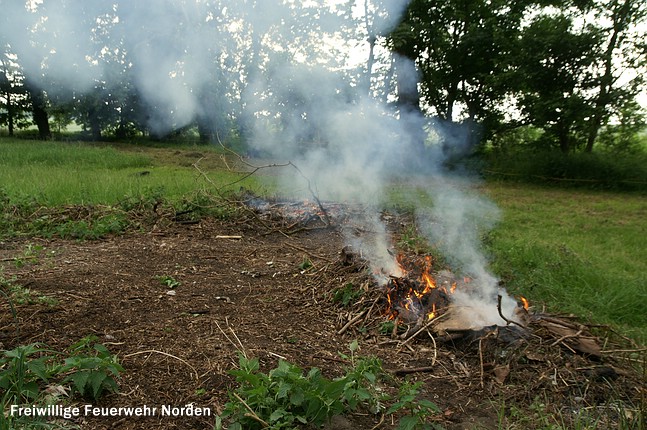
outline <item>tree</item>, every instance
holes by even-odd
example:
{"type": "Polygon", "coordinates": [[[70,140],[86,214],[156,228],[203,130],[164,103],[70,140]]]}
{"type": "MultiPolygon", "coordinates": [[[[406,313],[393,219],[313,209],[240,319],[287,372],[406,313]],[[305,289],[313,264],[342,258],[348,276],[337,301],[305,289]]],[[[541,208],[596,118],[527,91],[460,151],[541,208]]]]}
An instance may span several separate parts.
{"type": "Polygon", "coordinates": [[[610,116],[614,113],[623,118],[622,122],[633,121],[626,116],[640,114],[632,105],[641,85],[645,82],[644,73],[641,73],[640,68],[645,68],[645,52],[641,52],[640,44],[644,43],[645,33],[638,30],[640,22],[644,22],[647,12],[643,2],[638,0],[608,0],[597,2],[595,10],[595,14],[598,21],[609,25],[602,25],[600,31],[606,38],[605,47],[601,50],[597,94],[594,99],[593,113],[591,117],[585,150],[591,152],[601,127],[607,123],[610,116]],[[629,83],[624,83],[621,87],[619,79],[622,69],[638,69],[635,78],[629,83]],[[643,61],[642,65],[639,60],[642,55],[643,61]]]}
{"type": "Polygon", "coordinates": [[[586,27],[579,31],[574,31],[572,18],[564,15],[551,16],[547,15],[539,15],[524,31],[520,41],[520,53],[516,70],[514,74],[518,99],[518,106],[526,123],[543,129],[546,133],[545,139],[557,141],[561,151],[567,153],[580,144],[587,129],[587,121],[594,113],[594,109],[587,95],[596,88],[596,80],[592,70],[596,63],[601,40],[595,28],[586,27]]]}
{"type": "Polygon", "coordinates": [[[27,126],[29,122],[27,112],[29,109],[28,101],[23,83],[24,78],[18,66],[12,58],[12,54],[6,53],[0,58],[0,101],[4,102],[0,106],[4,105],[4,110],[0,110],[0,124],[6,124],[8,129],[8,135],[13,136],[16,128],[23,128],[27,126]]]}
{"type": "Polygon", "coordinates": [[[34,122],[38,129],[39,138],[42,140],[49,140],[52,136],[49,124],[49,118],[47,110],[47,106],[48,104],[45,92],[27,78],[25,81],[25,86],[28,93],[32,108],[32,117],[34,122]]]}
{"type": "Polygon", "coordinates": [[[454,122],[466,120],[488,124],[490,133],[495,131],[503,116],[503,104],[508,92],[506,75],[510,69],[516,42],[529,1],[511,2],[500,0],[449,0],[412,0],[403,20],[390,35],[390,47],[397,53],[415,61],[421,73],[420,90],[425,110],[443,121],[454,122]]]}

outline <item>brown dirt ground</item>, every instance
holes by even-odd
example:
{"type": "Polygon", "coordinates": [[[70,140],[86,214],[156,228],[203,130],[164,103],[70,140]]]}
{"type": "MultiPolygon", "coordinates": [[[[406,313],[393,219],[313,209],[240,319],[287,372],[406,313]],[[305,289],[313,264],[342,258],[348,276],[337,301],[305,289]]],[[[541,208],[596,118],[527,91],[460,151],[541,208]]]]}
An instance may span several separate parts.
{"type": "MultiPolygon", "coordinates": [[[[288,236],[278,232],[269,233],[252,222],[205,220],[192,225],[177,224],[147,233],[132,233],[103,240],[78,242],[60,240],[18,239],[0,243],[0,256],[6,277],[16,276],[15,283],[56,300],[56,305],[36,304],[17,305],[20,339],[6,303],[1,303],[0,342],[3,349],[39,341],[61,351],[88,334],[96,334],[102,343],[119,356],[125,371],[119,381],[120,392],[102,398],[97,406],[181,406],[191,403],[218,412],[227,400],[227,391],[236,385],[227,371],[236,367],[239,349],[259,359],[263,370],[275,367],[280,356],[304,368],[318,367],[329,377],[339,376],[343,365],[338,358],[354,338],[359,340],[361,356],[373,355],[382,359],[386,370],[429,366],[436,355],[434,371],[411,374],[412,378],[425,381],[424,394],[444,411],[437,421],[446,429],[497,429],[498,413],[509,412],[501,402],[529,404],[548,394],[556,407],[569,407],[578,401],[588,406],[609,400],[608,381],[574,369],[595,369],[600,365],[575,354],[552,353],[559,345],[544,351],[527,346],[509,349],[496,343],[487,349],[478,341],[433,346],[429,339],[416,339],[407,349],[376,330],[384,317],[373,311],[371,318],[339,335],[338,331],[353,316],[371,306],[376,296],[374,292],[347,309],[331,301],[332,292],[350,282],[370,289],[365,270],[341,260],[340,253],[343,246],[340,234],[333,229],[315,229],[288,236]],[[21,256],[29,243],[44,246],[37,260],[18,268],[10,262],[21,256]],[[182,283],[171,296],[157,277],[167,275],[182,283]],[[304,272],[299,266],[307,258],[315,265],[304,272]],[[240,240],[217,236],[241,236],[240,240]]],[[[177,418],[161,417],[131,418],[81,417],[74,422],[84,429],[204,429],[213,427],[214,418],[177,418]]],[[[622,372],[614,377],[613,389],[617,396],[635,399],[644,394],[644,381],[622,372]]],[[[381,418],[353,413],[329,428],[374,428],[381,418]]],[[[394,428],[389,419],[376,428],[394,428]]]]}

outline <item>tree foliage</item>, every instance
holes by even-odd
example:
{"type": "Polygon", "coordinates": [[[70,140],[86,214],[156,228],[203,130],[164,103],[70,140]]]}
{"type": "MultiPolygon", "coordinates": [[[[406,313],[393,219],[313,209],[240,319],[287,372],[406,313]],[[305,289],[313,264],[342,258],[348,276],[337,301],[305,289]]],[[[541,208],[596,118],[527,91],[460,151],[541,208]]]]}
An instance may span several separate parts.
{"type": "Polygon", "coordinates": [[[493,0],[466,1],[413,0],[400,24],[390,35],[389,44],[395,52],[415,60],[421,75],[420,87],[427,112],[443,121],[471,123],[477,122],[485,133],[485,138],[496,138],[516,127],[531,125],[543,131],[541,138],[544,144],[557,146],[565,153],[579,148],[591,151],[599,132],[609,121],[632,115],[625,122],[641,122],[640,111],[635,108],[635,98],[644,83],[642,76],[645,66],[644,34],[638,24],[644,22],[645,14],[638,0],[528,1],[512,2],[493,0]],[[630,82],[621,80],[623,73],[634,76],[630,82]]]}

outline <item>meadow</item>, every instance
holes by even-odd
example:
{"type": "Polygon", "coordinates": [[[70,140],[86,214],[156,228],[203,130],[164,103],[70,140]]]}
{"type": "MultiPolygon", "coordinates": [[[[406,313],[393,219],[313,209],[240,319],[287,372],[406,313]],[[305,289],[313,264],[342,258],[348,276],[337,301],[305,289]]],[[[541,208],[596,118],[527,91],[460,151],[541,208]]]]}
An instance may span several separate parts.
{"type": "MultiPolygon", "coordinates": [[[[502,209],[502,220],[484,238],[484,244],[489,253],[493,270],[513,294],[526,296],[535,307],[553,312],[572,313],[591,323],[606,324],[643,344],[647,342],[647,283],[644,278],[647,268],[645,239],[647,226],[647,200],[642,193],[599,191],[582,188],[564,188],[508,181],[490,180],[480,185],[480,189],[502,209]]],[[[245,187],[259,194],[280,194],[271,175],[264,176],[262,171],[238,183],[244,175],[230,169],[234,163],[223,161],[222,151],[215,147],[201,146],[97,145],[85,143],[64,143],[5,139],[0,140],[0,191],[6,226],[9,207],[55,207],[65,205],[99,205],[124,207],[126,202],[162,199],[173,204],[195,200],[199,193],[228,193],[245,187]]],[[[38,224],[30,224],[31,231],[27,232],[12,224],[1,235],[37,234],[38,224]]],[[[64,235],[69,229],[49,229],[47,235],[64,235]]],[[[109,228],[99,234],[119,232],[109,228]]]]}
{"type": "MultiPolygon", "coordinates": [[[[197,162],[202,171],[209,172],[219,184],[225,186],[240,179],[239,173],[226,169],[217,150],[210,147],[190,147],[181,151],[167,147],[149,147],[128,145],[114,146],[79,143],[44,142],[1,139],[0,144],[0,189],[12,200],[32,199],[41,204],[50,206],[74,204],[113,205],[124,199],[152,194],[162,194],[168,201],[176,201],[204,187],[205,181],[202,174],[192,165],[197,162]]],[[[237,186],[258,186],[253,177],[237,186]]]]}
{"type": "Polygon", "coordinates": [[[647,226],[647,199],[642,194],[547,187],[535,185],[490,181],[485,187],[486,194],[502,208],[503,218],[487,238],[487,246],[493,256],[492,267],[512,292],[528,297],[538,306],[546,306],[553,312],[572,313],[593,323],[610,324],[623,333],[632,336],[644,344],[647,340],[647,284],[643,275],[647,272],[646,246],[647,226]]]}

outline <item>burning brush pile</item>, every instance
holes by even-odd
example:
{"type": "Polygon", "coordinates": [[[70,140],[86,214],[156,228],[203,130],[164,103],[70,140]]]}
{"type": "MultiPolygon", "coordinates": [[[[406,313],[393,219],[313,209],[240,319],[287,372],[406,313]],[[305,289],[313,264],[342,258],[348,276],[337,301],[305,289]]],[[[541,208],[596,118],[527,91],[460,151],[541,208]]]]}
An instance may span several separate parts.
{"type": "Polygon", "coordinates": [[[505,312],[510,312],[508,316],[504,315],[502,302],[505,292],[501,291],[496,297],[479,297],[480,289],[477,280],[466,276],[458,277],[448,270],[444,269],[434,272],[433,258],[429,256],[419,256],[409,257],[399,253],[396,258],[398,275],[376,276],[384,293],[384,305],[386,318],[394,322],[394,333],[399,331],[401,325],[406,328],[402,338],[407,338],[414,335],[422,329],[431,329],[438,335],[453,337],[471,331],[484,331],[500,326],[506,326],[511,330],[522,331],[527,324],[529,303],[524,297],[520,297],[513,306],[507,305],[505,312]]]}
{"type": "MultiPolygon", "coordinates": [[[[525,298],[519,297],[512,308],[502,306],[503,295],[478,302],[493,308],[487,310],[471,307],[475,302],[465,301],[460,295],[478,295],[478,280],[457,276],[443,268],[435,268],[432,257],[397,255],[399,271],[396,275],[372,274],[367,293],[349,309],[341,310],[339,334],[351,332],[350,337],[363,336],[363,341],[389,348],[388,361],[395,376],[432,373],[431,385],[444,378],[456,384],[456,391],[496,396],[503,394],[510,403],[531,404],[539,396],[551,400],[563,416],[576,421],[590,415],[601,428],[615,428],[617,423],[637,415],[647,392],[644,376],[635,371],[636,364],[644,366],[645,352],[639,346],[608,328],[583,324],[573,315],[553,315],[533,309],[525,298]],[[488,326],[480,324],[484,315],[497,315],[488,326]]],[[[337,272],[351,272],[365,277],[369,263],[345,248],[337,272]]]]}
{"type": "MultiPolygon", "coordinates": [[[[453,299],[461,295],[474,295],[474,284],[472,279],[468,277],[459,278],[449,271],[444,269],[432,275],[433,261],[431,256],[408,258],[403,254],[399,254],[397,258],[398,265],[401,270],[401,276],[390,276],[384,288],[386,296],[386,313],[389,319],[407,324],[413,323],[414,330],[426,325],[434,325],[438,331],[461,331],[479,329],[470,316],[479,313],[480,309],[464,309],[453,299]]],[[[521,297],[518,305],[514,310],[514,314],[509,318],[503,315],[501,307],[501,297],[499,294],[496,306],[497,313],[502,322],[515,324],[520,327],[524,326],[522,322],[527,314],[528,302],[525,298],[521,297]]]]}
{"type": "MultiPolygon", "coordinates": [[[[561,416],[576,422],[590,413],[600,428],[611,428],[628,417],[618,415],[635,412],[647,394],[644,376],[636,372],[635,365],[644,365],[645,352],[630,340],[608,328],[583,324],[573,315],[552,315],[532,308],[524,297],[513,298],[493,279],[457,275],[436,263],[432,257],[413,252],[391,253],[385,245],[410,218],[383,214],[382,219],[388,227],[386,239],[373,246],[364,239],[343,247],[337,260],[323,259],[328,263],[306,278],[311,287],[304,300],[311,300],[316,290],[318,303],[338,303],[328,308],[339,325],[335,334],[343,342],[358,338],[366,349],[384,360],[385,365],[394,375],[416,374],[427,381],[430,390],[439,390],[468,398],[504,395],[507,404],[531,405],[537,398],[549,399],[561,416]],[[377,256],[376,249],[385,250],[377,256]]],[[[361,214],[361,209],[336,206],[327,214],[317,205],[274,203],[253,207],[266,228],[285,233],[302,230],[329,232],[357,225],[357,216],[346,216],[350,213],[361,214]]],[[[354,228],[354,232],[370,233],[373,238],[377,230],[354,228]]],[[[345,235],[346,243],[353,242],[354,235],[345,235]]],[[[450,410],[444,414],[451,421],[450,410]]]]}

